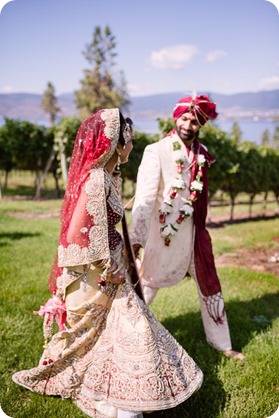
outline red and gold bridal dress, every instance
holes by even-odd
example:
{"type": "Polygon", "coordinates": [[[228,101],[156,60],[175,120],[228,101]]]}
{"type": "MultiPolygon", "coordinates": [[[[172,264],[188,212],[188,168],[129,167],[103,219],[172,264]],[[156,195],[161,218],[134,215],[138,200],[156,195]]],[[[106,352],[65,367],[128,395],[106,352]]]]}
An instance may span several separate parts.
{"type": "MultiPolygon", "coordinates": [[[[186,400],[201,386],[203,376],[201,370],[183,348],[157,320],[153,314],[135,292],[126,269],[124,284],[107,283],[103,293],[99,290],[97,282],[101,272],[97,268],[89,269],[86,276],[80,266],[64,269],[60,284],[60,293],[64,294],[67,312],[66,328],[52,337],[45,350],[37,367],[15,373],[12,378],[14,382],[34,392],[46,395],[57,395],[63,398],[70,398],[87,416],[99,418],[117,418],[117,409],[144,411],[162,410],[174,407],[186,400]]],[[[123,206],[119,198],[113,177],[103,170],[106,198],[105,216],[107,216],[108,231],[107,235],[111,256],[118,261],[118,265],[125,265],[125,258],[123,254],[123,241],[116,227],[123,214],[123,206]]],[[[85,186],[90,196],[90,181],[96,181],[94,176],[98,175],[98,170],[94,170],[85,186]]]]}

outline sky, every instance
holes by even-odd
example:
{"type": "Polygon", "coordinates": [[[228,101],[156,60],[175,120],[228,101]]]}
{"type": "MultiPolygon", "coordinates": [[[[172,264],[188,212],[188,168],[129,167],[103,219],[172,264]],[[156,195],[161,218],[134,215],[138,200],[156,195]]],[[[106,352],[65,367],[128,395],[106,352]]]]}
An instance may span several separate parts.
{"type": "Polygon", "coordinates": [[[13,0],[4,5],[5,0],[0,0],[0,60],[0,93],[43,93],[49,81],[53,84],[57,95],[64,93],[71,93],[80,88],[80,81],[83,77],[83,70],[91,67],[82,54],[86,45],[91,42],[96,25],[102,28],[108,25],[116,39],[116,60],[115,72],[123,71],[126,80],[128,92],[131,96],[139,96],[172,92],[212,92],[224,94],[279,89],[279,11],[274,4],[266,0],[79,0],[13,0]]]}

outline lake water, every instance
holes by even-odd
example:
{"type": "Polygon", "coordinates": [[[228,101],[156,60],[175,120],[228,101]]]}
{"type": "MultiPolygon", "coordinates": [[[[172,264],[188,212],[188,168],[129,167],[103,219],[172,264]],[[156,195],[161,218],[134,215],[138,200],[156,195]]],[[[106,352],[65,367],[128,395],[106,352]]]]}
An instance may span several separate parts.
{"type": "MultiPolygon", "coordinates": [[[[270,139],[272,139],[276,126],[279,126],[279,123],[275,123],[267,120],[255,121],[240,119],[237,122],[242,132],[243,139],[253,142],[257,144],[261,143],[262,136],[264,131],[267,130],[269,131],[270,139]]],[[[158,127],[158,122],[153,120],[134,120],[134,126],[135,130],[151,134],[160,133],[158,127]]],[[[215,125],[224,131],[229,133],[231,131],[234,121],[218,121],[215,125]]]]}

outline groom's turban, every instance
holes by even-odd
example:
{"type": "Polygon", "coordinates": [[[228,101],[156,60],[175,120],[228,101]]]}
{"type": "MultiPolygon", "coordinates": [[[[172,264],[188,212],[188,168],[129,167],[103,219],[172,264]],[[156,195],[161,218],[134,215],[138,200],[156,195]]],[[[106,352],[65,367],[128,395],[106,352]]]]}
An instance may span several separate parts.
{"type": "Polygon", "coordinates": [[[209,119],[213,120],[219,115],[216,111],[216,107],[215,103],[211,102],[207,96],[203,95],[194,97],[189,96],[182,99],[177,103],[173,111],[174,120],[176,120],[185,113],[192,113],[193,117],[194,115],[201,126],[205,124],[209,119]]]}

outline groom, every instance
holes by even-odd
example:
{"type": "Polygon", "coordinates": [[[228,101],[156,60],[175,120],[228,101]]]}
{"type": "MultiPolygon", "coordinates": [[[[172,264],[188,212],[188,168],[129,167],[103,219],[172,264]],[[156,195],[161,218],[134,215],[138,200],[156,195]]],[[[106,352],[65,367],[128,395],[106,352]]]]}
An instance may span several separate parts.
{"type": "Polygon", "coordinates": [[[136,258],[139,258],[140,249],[143,248],[139,269],[144,299],[147,304],[151,303],[160,288],[173,286],[189,274],[195,281],[197,286],[204,329],[208,343],[228,356],[241,360],[245,358],[243,354],[232,350],[230,335],[220,283],[216,271],[210,236],[205,226],[206,221],[208,198],[208,168],[215,161],[198,139],[199,129],[209,120],[213,120],[217,117],[216,106],[206,95],[180,99],[173,111],[175,127],[165,138],[146,147],[138,173],[136,194],[132,214],[132,222],[130,237],[136,258]]]}

